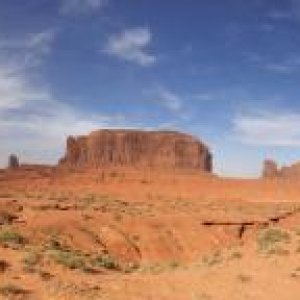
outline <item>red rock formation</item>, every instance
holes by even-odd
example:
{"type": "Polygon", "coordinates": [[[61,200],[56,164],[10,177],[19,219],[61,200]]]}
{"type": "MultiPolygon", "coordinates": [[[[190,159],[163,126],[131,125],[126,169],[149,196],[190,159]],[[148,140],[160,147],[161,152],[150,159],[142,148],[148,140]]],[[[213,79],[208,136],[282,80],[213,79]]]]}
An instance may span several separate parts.
{"type": "Polygon", "coordinates": [[[189,135],[181,133],[168,131],[151,131],[125,130],[99,130],[93,132],[87,136],[69,137],[67,141],[66,156],[60,160],[59,165],[70,167],[84,167],[97,168],[109,166],[125,166],[143,168],[152,167],[166,169],[179,169],[196,170],[210,172],[212,171],[212,156],[207,146],[206,146],[195,138],[189,135]]]}
{"type": "Polygon", "coordinates": [[[269,178],[276,177],[280,174],[279,173],[278,167],[276,162],[272,160],[265,160],[264,162],[263,173],[263,177],[265,178],[269,178]]]}
{"type": "Polygon", "coordinates": [[[16,169],[18,168],[20,164],[19,165],[19,160],[17,156],[13,154],[12,153],[9,157],[8,162],[8,168],[11,169],[16,169]]]}
{"type": "Polygon", "coordinates": [[[283,167],[280,171],[280,176],[285,177],[292,178],[296,178],[300,179],[300,162],[299,162],[287,167],[283,167]]]}
{"type": "Polygon", "coordinates": [[[276,162],[275,162],[271,160],[266,160],[264,163],[263,174],[261,175],[265,178],[272,178],[276,177],[294,179],[300,179],[300,162],[295,163],[290,166],[285,166],[281,168],[278,168],[276,162]]]}

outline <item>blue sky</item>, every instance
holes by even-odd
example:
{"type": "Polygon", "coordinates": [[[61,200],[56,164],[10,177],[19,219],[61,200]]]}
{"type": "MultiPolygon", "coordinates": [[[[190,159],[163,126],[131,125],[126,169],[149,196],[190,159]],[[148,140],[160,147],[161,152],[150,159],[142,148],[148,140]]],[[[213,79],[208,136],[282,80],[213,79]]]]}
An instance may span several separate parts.
{"type": "Polygon", "coordinates": [[[130,128],[179,130],[190,133],[204,140],[212,148],[216,172],[229,176],[258,176],[264,158],[273,158],[283,165],[300,160],[300,0],[225,0],[221,1],[191,0],[167,0],[161,1],[133,0],[11,0],[0,2],[0,139],[0,165],[6,165],[8,153],[17,153],[23,161],[54,163],[63,154],[66,135],[85,134],[96,128],[130,128]]]}

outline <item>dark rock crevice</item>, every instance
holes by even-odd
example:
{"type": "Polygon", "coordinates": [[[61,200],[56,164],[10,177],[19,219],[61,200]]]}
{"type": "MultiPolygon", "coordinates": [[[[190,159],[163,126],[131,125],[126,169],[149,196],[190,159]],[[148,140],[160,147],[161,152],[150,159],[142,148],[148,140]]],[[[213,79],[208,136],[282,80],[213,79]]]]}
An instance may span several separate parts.
{"type": "Polygon", "coordinates": [[[295,209],[297,210],[290,211],[274,216],[269,217],[264,219],[265,220],[258,220],[252,219],[254,220],[236,221],[231,221],[205,220],[200,223],[204,226],[211,227],[217,226],[220,227],[236,227],[237,229],[237,238],[242,239],[248,229],[255,228],[267,227],[272,225],[277,224],[284,220],[294,216],[300,213],[300,209],[295,209]]]}

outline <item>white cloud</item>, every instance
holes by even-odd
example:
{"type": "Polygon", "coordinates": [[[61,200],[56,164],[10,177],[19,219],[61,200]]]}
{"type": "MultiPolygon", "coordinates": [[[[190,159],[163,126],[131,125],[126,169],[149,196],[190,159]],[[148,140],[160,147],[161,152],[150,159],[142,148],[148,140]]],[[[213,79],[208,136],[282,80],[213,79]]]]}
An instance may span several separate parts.
{"type": "Polygon", "coordinates": [[[245,143],[253,145],[280,146],[300,146],[300,113],[261,113],[254,115],[240,115],[236,117],[233,123],[234,127],[234,132],[237,136],[239,140],[245,143]]]}
{"type": "Polygon", "coordinates": [[[152,35],[149,29],[150,28],[139,27],[135,28],[129,29],[123,31],[119,34],[113,35],[109,38],[106,45],[103,50],[103,52],[108,54],[137,64],[144,67],[150,66],[155,63],[157,59],[154,55],[147,52],[146,48],[151,43],[152,35]]]}
{"type": "Polygon", "coordinates": [[[47,100],[48,95],[41,91],[36,90],[32,89],[26,81],[25,77],[21,74],[17,74],[13,71],[9,71],[7,67],[6,68],[0,67],[0,111],[10,109],[16,109],[22,107],[25,103],[30,102],[37,100],[47,100]]]}
{"type": "Polygon", "coordinates": [[[54,38],[54,31],[46,31],[34,34],[31,34],[24,38],[0,40],[0,151],[0,166],[5,166],[9,153],[16,153],[20,155],[22,161],[46,162],[55,162],[63,152],[66,136],[72,134],[82,134],[101,127],[112,127],[112,125],[123,123],[124,119],[119,115],[108,115],[92,116],[66,104],[55,97],[52,92],[44,87],[40,77],[38,82],[32,80],[31,76],[38,78],[38,71],[36,67],[42,62],[42,58],[51,52],[51,44],[54,38]]]}
{"type": "Polygon", "coordinates": [[[115,122],[120,122],[124,120],[118,115],[114,116],[101,115],[99,116],[90,116],[62,102],[55,99],[51,92],[42,87],[33,86],[26,79],[25,74],[18,71],[12,70],[8,72],[9,67],[0,66],[0,137],[1,141],[0,148],[0,165],[5,165],[8,153],[16,153],[20,154],[23,161],[30,160],[41,162],[54,162],[61,154],[64,149],[64,145],[66,136],[72,134],[83,134],[95,129],[105,126],[109,127],[115,122]]]}
{"type": "Polygon", "coordinates": [[[38,66],[42,62],[44,57],[50,53],[52,48],[52,42],[54,41],[55,35],[53,30],[47,30],[27,35],[25,38],[9,39],[4,39],[0,40],[0,104],[0,111],[11,109],[16,109],[21,107],[26,103],[38,100],[48,100],[49,95],[42,90],[33,88],[30,83],[29,77],[32,72],[32,69],[27,69],[38,66]]]}
{"type": "Polygon", "coordinates": [[[34,63],[36,64],[40,62],[42,58],[51,53],[52,48],[52,44],[54,40],[55,36],[55,31],[53,30],[47,30],[45,31],[44,31],[33,34],[28,38],[27,43],[28,52],[26,58],[27,63],[34,63]]]}
{"type": "Polygon", "coordinates": [[[182,101],[178,95],[174,93],[169,90],[165,89],[160,89],[159,94],[159,100],[163,106],[164,106],[169,110],[176,113],[181,111],[182,107],[182,101]]]}
{"type": "Polygon", "coordinates": [[[108,4],[108,0],[61,0],[61,4],[60,11],[63,14],[72,14],[85,13],[101,9],[102,8],[106,5],[108,4]]]}
{"type": "Polygon", "coordinates": [[[242,54],[248,62],[254,63],[255,64],[260,68],[269,71],[273,73],[284,74],[291,74],[295,72],[300,71],[300,56],[297,54],[291,53],[280,59],[275,60],[271,60],[267,57],[265,57],[255,52],[243,52],[242,54]]]}
{"type": "Polygon", "coordinates": [[[64,149],[65,140],[68,135],[72,135],[85,134],[93,130],[103,127],[108,128],[116,126],[118,124],[124,124],[125,120],[122,115],[100,115],[94,116],[83,112],[60,101],[56,100],[52,94],[45,89],[30,85],[30,83],[26,82],[24,74],[14,73],[10,73],[10,77],[6,79],[5,74],[0,66],[0,135],[1,142],[0,147],[0,166],[5,165],[7,158],[10,153],[16,153],[20,156],[22,161],[47,162],[53,163],[61,156],[64,149]]]}
{"type": "Polygon", "coordinates": [[[41,63],[44,58],[51,53],[52,47],[55,37],[56,32],[52,29],[48,29],[40,32],[33,33],[28,35],[24,38],[12,39],[4,39],[0,40],[0,49],[2,53],[0,59],[7,64],[8,60],[12,64],[11,58],[13,57],[13,66],[18,69],[31,66],[29,67],[35,66],[41,63]]]}
{"type": "Polygon", "coordinates": [[[293,14],[289,11],[288,11],[273,10],[269,12],[267,16],[271,19],[276,21],[285,20],[293,18],[293,14]]]}
{"type": "Polygon", "coordinates": [[[43,85],[43,81],[38,72],[38,67],[52,50],[52,44],[55,38],[55,31],[47,30],[18,38],[0,39],[0,155],[0,167],[5,166],[9,153],[15,153],[20,156],[21,161],[26,162],[55,163],[63,153],[65,145],[65,140],[68,135],[77,135],[84,134],[99,128],[130,127],[123,114],[104,114],[94,115],[72,106],[59,98],[43,85]]]}
{"type": "Polygon", "coordinates": [[[265,65],[265,69],[277,73],[286,74],[290,74],[295,72],[296,71],[300,70],[300,56],[298,55],[290,55],[283,60],[281,61],[272,63],[268,63],[265,65]]]}
{"type": "Polygon", "coordinates": [[[203,101],[211,101],[216,99],[217,98],[215,94],[211,93],[200,93],[202,92],[192,95],[192,98],[196,100],[203,101]]]}

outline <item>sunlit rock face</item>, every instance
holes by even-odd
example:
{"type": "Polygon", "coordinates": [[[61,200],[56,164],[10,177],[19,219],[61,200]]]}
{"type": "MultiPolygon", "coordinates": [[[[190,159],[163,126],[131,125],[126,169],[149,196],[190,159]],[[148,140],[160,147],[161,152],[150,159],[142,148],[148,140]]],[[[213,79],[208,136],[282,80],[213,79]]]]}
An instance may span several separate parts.
{"type": "Polygon", "coordinates": [[[127,130],[103,130],[105,129],[92,132],[88,136],[71,137],[67,138],[66,155],[59,161],[59,166],[99,168],[109,166],[124,166],[140,168],[147,168],[178,169],[197,170],[207,172],[212,172],[212,156],[207,146],[197,139],[189,135],[177,132],[169,131],[149,131],[127,130]]]}

